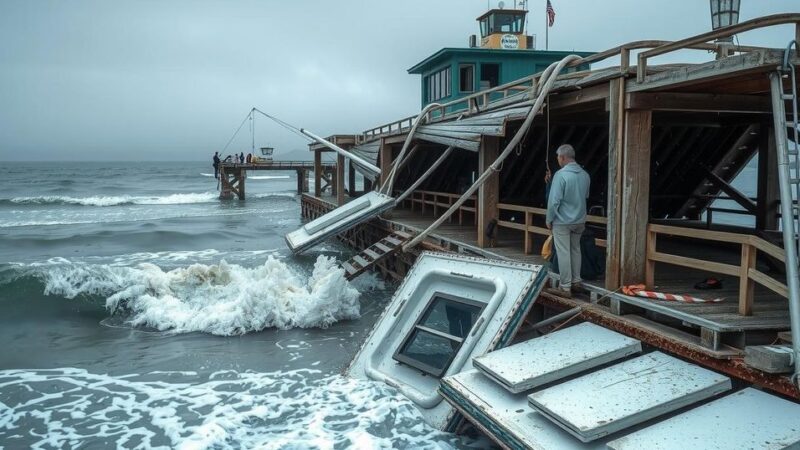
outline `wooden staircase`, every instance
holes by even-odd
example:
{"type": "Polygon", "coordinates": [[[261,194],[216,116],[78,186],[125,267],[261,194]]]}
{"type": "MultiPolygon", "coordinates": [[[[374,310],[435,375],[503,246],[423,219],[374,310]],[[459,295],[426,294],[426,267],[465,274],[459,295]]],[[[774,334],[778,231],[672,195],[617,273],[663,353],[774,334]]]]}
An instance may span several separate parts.
{"type": "Polygon", "coordinates": [[[347,280],[351,280],[366,271],[373,267],[376,263],[400,250],[402,246],[412,235],[401,231],[395,231],[373,244],[354,256],[349,260],[341,264],[345,271],[345,276],[347,280]]]}

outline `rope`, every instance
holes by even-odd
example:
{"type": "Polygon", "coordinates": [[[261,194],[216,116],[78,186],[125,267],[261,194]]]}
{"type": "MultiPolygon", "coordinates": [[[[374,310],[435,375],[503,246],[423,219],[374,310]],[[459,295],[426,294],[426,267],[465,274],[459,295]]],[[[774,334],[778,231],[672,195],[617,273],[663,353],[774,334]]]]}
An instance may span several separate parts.
{"type": "Polygon", "coordinates": [[[583,59],[576,55],[568,55],[559,62],[551,64],[542,74],[538,88],[538,94],[535,102],[522,125],[503,151],[489,168],[483,172],[475,182],[449,209],[432,224],[409,242],[403,246],[403,251],[408,251],[417,245],[461,207],[466,200],[473,195],[478,188],[483,185],[488,178],[496,172],[504,160],[521,140],[524,134],[530,127],[535,117],[541,109],[546,97],[556,80],[558,74],[567,64],[583,59]]]}
{"type": "Polygon", "coordinates": [[[428,105],[421,111],[408,134],[401,150],[393,165],[391,170],[387,177],[385,185],[381,187],[380,192],[381,192],[387,195],[391,195],[392,190],[399,166],[404,159],[409,146],[418,127],[426,118],[428,113],[434,108],[441,106],[439,103],[432,103],[428,105]]]}
{"type": "Polygon", "coordinates": [[[254,107],[253,110],[272,120],[281,126],[303,138],[307,140],[313,140],[301,132],[300,128],[296,127],[273,116],[264,112],[259,109],[254,107]]]}
{"type": "Polygon", "coordinates": [[[224,147],[221,153],[224,155],[224,154],[227,149],[239,132],[247,120],[251,117],[252,113],[253,110],[251,109],[241,123],[224,147]]]}

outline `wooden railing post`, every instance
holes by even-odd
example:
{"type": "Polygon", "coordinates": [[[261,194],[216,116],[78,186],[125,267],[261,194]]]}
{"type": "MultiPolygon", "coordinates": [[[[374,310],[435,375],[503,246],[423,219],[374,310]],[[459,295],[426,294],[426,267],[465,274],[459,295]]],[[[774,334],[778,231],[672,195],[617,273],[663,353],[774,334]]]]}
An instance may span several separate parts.
{"type": "Polygon", "coordinates": [[[525,215],[525,222],[524,245],[524,252],[527,256],[527,254],[531,254],[532,250],[532,240],[530,234],[530,228],[532,224],[532,213],[526,210],[525,215]]]}
{"type": "Polygon", "coordinates": [[[657,233],[648,228],[647,234],[646,253],[645,282],[647,289],[653,289],[655,285],[654,277],[655,279],[655,261],[651,257],[656,251],[657,237],[657,233]]]}
{"type": "Polygon", "coordinates": [[[754,269],[756,265],[756,249],[749,244],[743,243],[741,247],[741,258],[739,278],[739,302],[738,311],[740,315],[748,316],[752,315],[752,309],[754,297],[754,283],[750,277],[750,269],[754,269]]]}

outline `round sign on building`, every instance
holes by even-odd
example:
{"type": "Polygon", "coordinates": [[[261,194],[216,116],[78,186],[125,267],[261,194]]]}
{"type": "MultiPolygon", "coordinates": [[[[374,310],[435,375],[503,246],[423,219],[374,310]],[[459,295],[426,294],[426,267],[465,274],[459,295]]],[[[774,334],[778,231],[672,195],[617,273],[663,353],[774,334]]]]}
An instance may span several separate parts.
{"type": "Polygon", "coordinates": [[[504,34],[501,39],[501,49],[515,49],[519,48],[519,39],[516,35],[510,34],[504,34]]]}

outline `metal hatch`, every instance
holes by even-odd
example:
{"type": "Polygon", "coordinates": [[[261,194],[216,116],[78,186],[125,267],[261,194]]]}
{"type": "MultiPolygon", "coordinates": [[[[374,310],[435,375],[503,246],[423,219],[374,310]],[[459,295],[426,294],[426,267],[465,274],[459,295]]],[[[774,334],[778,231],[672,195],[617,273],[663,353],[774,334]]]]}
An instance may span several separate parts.
{"type": "Polygon", "coordinates": [[[349,376],[383,382],[397,389],[415,404],[428,424],[439,429],[448,429],[455,416],[455,411],[438,392],[441,377],[452,375],[470,369],[469,363],[472,358],[507,344],[528,312],[544,283],[545,273],[540,266],[511,262],[483,259],[453,254],[423,252],[412,267],[349,367],[347,372],[349,376]],[[429,338],[423,342],[415,339],[422,331],[429,338]],[[420,345],[408,351],[411,343],[420,345]]]}
{"type": "Polygon", "coordinates": [[[286,235],[285,240],[292,253],[300,253],[331,236],[345,231],[394,207],[396,201],[391,197],[375,192],[370,192],[307,223],[300,228],[286,235]]]}
{"type": "Polygon", "coordinates": [[[800,405],[752,388],[748,388],[610,442],[607,447],[616,450],[636,450],[646,448],[682,450],[697,448],[726,450],[736,448],[759,449],[773,449],[800,448],[800,405]]]}
{"type": "Polygon", "coordinates": [[[713,396],[731,389],[730,378],[659,352],[649,354],[615,365],[534,393],[528,396],[530,406],[549,418],[582,441],[588,442],[713,396]]]}
{"type": "Polygon", "coordinates": [[[642,344],[637,340],[588,322],[586,322],[486,354],[472,360],[475,367],[513,393],[519,393],[640,352],[642,344]]]}

